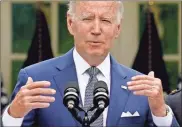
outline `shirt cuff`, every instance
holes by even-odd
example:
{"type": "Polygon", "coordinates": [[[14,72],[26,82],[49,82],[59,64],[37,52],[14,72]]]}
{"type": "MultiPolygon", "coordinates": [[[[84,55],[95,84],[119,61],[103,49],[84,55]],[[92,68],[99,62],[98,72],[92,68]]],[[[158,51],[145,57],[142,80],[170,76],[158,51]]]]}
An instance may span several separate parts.
{"type": "Polygon", "coordinates": [[[152,114],[153,122],[154,122],[156,126],[160,126],[167,127],[171,126],[173,118],[173,113],[171,109],[168,105],[165,106],[169,109],[169,113],[168,111],[167,116],[162,117],[158,117],[152,114]]]}
{"type": "Polygon", "coordinates": [[[13,126],[20,127],[22,124],[24,117],[22,118],[15,118],[9,115],[8,110],[10,105],[8,105],[4,112],[2,116],[2,122],[4,127],[11,126],[13,126]]]}

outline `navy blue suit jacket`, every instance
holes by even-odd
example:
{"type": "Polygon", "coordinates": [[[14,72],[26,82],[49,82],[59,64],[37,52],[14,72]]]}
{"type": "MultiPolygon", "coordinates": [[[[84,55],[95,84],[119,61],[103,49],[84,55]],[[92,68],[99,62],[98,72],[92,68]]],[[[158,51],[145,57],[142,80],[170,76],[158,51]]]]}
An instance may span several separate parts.
{"type": "MultiPolygon", "coordinates": [[[[21,87],[26,83],[29,76],[33,78],[34,81],[39,81],[46,80],[51,82],[51,87],[57,91],[55,95],[53,95],[55,98],[55,102],[51,103],[50,107],[42,109],[37,109],[33,110],[26,115],[23,122],[23,126],[32,126],[36,122],[40,126],[44,127],[51,126],[49,127],[68,126],[81,126],[72,116],[65,106],[63,104],[63,98],[65,86],[69,81],[74,81],[78,82],[76,72],[75,66],[73,58],[73,50],[71,50],[63,56],[51,59],[25,68],[21,70],[18,77],[18,81],[15,88],[13,93],[12,98],[13,99],[21,87]]],[[[111,80],[110,103],[107,118],[107,123],[106,121],[107,126],[129,126],[127,127],[136,126],[140,127],[145,126],[155,126],[152,120],[152,118],[148,103],[147,97],[143,96],[138,96],[134,95],[131,91],[121,88],[121,85],[126,85],[127,82],[130,81],[133,76],[140,74],[140,73],[134,70],[128,68],[118,63],[114,60],[111,55],[111,80]],[[133,117],[121,117],[122,112],[126,112],[129,111],[132,115],[136,110],[141,116],[133,117]]],[[[173,127],[178,125],[175,118],[173,118],[173,127]]]]}

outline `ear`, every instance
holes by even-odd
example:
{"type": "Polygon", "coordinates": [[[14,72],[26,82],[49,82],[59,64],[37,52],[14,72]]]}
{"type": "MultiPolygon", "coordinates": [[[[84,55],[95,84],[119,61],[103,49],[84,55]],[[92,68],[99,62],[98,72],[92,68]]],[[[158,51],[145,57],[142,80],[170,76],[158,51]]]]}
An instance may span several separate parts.
{"type": "Polygon", "coordinates": [[[74,34],[73,29],[73,19],[71,15],[67,13],[67,26],[68,30],[72,36],[74,34]]]}
{"type": "Polygon", "coordinates": [[[120,34],[121,30],[121,21],[120,24],[117,25],[116,33],[115,38],[118,38],[120,34]]]}

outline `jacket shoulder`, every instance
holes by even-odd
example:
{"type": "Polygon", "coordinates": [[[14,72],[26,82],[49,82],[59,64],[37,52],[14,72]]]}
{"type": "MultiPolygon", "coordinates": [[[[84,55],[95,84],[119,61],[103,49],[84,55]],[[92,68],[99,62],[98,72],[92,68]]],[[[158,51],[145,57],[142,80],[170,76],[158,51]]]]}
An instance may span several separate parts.
{"type": "Polygon", "coordinates": [[[138,71],[124,65],[123,64],[119,64],[119,69],[126,73],[128,75],[133,76],[140,75],[144,75],[144,74],[138,71]]]}
{"type": "Polygon", "coordinates": [[[51,63],[52,66],[56,60],[57,62],[57,59],[60,57],[54,57],[56,58],[52,58],[47,60],[42,61],[38,63],[33,64],[22,69],[29,70],[34,69],[38,69],[44,67],[49,67],[51,63]]]}

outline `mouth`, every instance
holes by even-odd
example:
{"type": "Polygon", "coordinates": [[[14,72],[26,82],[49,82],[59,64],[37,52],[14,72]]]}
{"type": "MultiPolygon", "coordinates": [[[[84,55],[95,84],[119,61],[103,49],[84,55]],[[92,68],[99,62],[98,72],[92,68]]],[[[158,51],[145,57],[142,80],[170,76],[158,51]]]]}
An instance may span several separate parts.
{"type": "Polygon", "coordinates": [[[88,41],[88,43],[93,44],[102,44],[104,42],[98,41],[88,41]]]}

